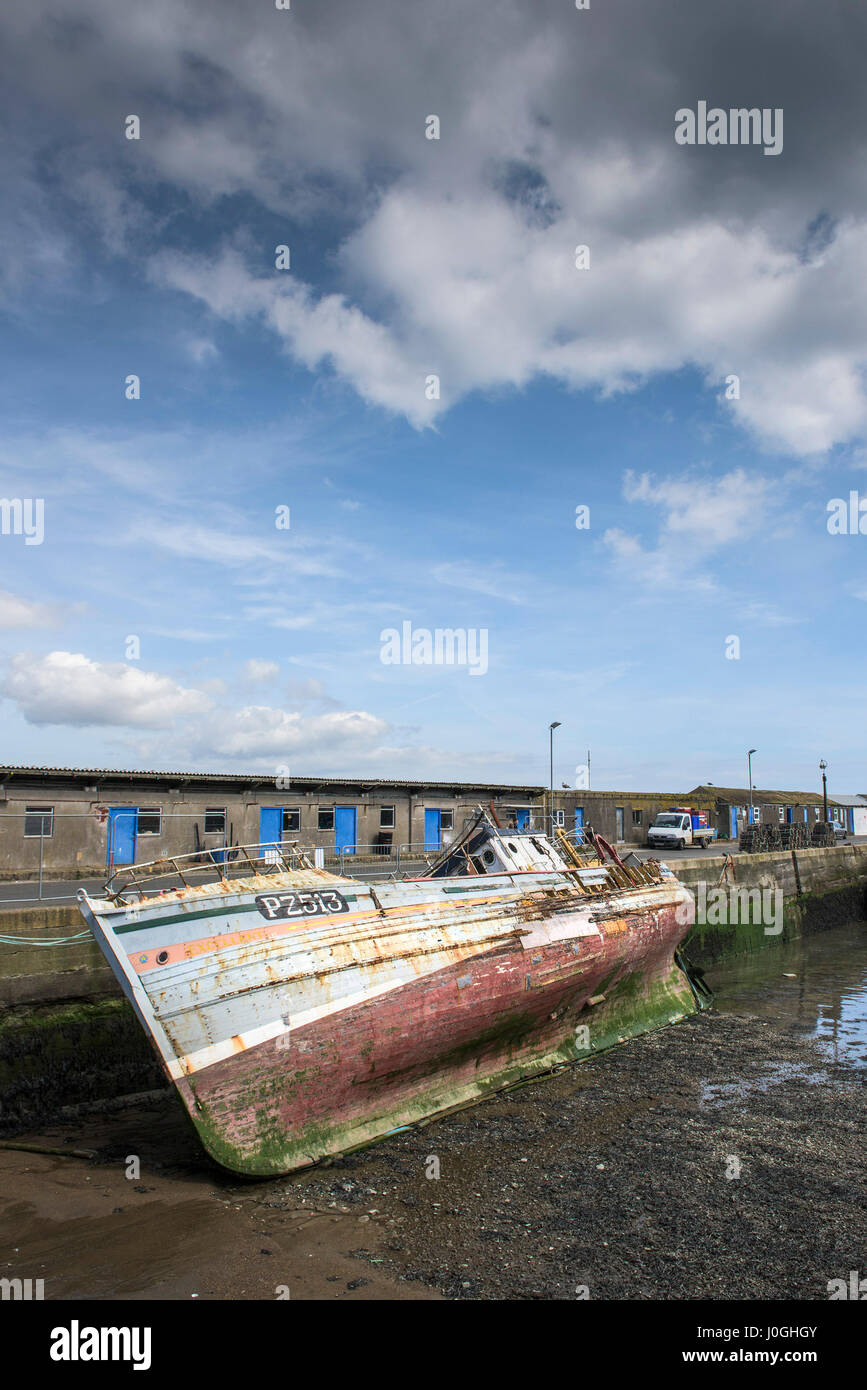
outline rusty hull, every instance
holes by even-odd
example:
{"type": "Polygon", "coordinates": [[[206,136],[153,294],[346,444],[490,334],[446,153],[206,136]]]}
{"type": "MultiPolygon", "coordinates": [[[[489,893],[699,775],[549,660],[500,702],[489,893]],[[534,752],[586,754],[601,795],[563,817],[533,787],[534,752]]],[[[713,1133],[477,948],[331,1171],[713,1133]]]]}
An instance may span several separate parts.
{"type": "Polygon", "coordinates": [[[557,872],[382,883],[374,887],[312,869],[187,889],[131,906],[83,897],[82,909],[182,1098],[208,1152],[227,1169],[244,1174],[282,1174],[382,1136],[395,1128],[473,1101],[513,1082],[589,1056],[628,1037],[683,1017],[696,1009],[691,990],[672,954],[690,927],[692,899],[674,878],[594,895],[557,872]],[[303,922],[265,922],[255,906],[265,892],[308,890],[314,885],[344,902],[340,914],[303,922]]]}

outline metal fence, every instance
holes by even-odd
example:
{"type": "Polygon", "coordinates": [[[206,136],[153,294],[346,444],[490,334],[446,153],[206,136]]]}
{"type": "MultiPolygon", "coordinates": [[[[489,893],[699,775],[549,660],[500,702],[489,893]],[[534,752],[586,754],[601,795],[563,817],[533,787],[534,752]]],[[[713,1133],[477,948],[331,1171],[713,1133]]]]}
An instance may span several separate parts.
{"type": "MultiPolygon", "coordinates": [[[[57,904],[74,902],[80,888],[97,889],[121,866],[192,853],[216,867],[233,865],[240,855],[240,824],[237,835],[231,812],[226,813],[222,830],[208,830],[208,817],[202,812],[167,812],[155,809],[106,807],[94,812],[65,812],[54,807],[34,807],[27,812],[0,812],[0,841],[5,865],[12,859],[11,877],[0,881],[0,907],[34,903],[57,904]]],[[[376,879],[421,873],[446,844],[427,841],[389,843],[383,834],[375,843],[336,844],[334,829],[312,833],[292,832],[267,843],[287,849],[293,846],[303,849],[321,867],[344,876],[376,879]]]]}

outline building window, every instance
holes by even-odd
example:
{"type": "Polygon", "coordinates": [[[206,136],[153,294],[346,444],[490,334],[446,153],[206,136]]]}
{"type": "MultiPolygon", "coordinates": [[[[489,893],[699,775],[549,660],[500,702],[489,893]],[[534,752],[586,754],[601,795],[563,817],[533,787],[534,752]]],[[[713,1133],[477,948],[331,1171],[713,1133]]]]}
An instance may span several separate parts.
{"type": "Polygon", "coordinates": [[[137,835],[161,835],[161,807],[139,808],[137,820],[137,835]]]}
{"type": "Polygon", "coordinates": [[[642,810],[632,810],[632,822],[633,826],[642,826],[642,810]]]}
{"type": "Polygon", "coordinates": [[[565,823],[565,813],[563,809],[555,809],[553,812],[553,825],[556,827],[564,827],[565,823]]]}
{"type": "Polygon", "coordinates": [[[204,822],[204,834],[225,834],[226,830],[226,812],[225,808],[206,808],[204,822]]]}
{"type": "Polygon", "coordinates": [[[445,809],[440,811],[440,830],[452,830],[454,826],[454,811],[450,809],[445,811],[445,809]]]}
{"type": "Polygon", "coordinates": [[[334,807],[329,808],[318,808],[318,827],[319,831],[328,830],[334,829],[334,807]]]}
{"type": "Polygon", "coordinates": [[[786,812],[785,807],[781,806],[778,809],[778,814],[779,822],[781,823],[785,822],[786,816],[786,812]]]}
{"type": "Polygon", "coordinates": [[[301,815],[300,808],[284,808],[282,812],[282,833],[285,837],[286,834],[299,832],[301,828],[301,815]]]}
{"type": "Polygon", "coordinates": [[[380,829],[393,829],[395,825],[395,808],[392,804],[391,806],[380,806],[380,829]]]}
{"type": "Polygon", "coordinates": [[[53,833],[53,822],[54,810],[53,806],[25,806],[24,837],[51,837],[53,833]]]}

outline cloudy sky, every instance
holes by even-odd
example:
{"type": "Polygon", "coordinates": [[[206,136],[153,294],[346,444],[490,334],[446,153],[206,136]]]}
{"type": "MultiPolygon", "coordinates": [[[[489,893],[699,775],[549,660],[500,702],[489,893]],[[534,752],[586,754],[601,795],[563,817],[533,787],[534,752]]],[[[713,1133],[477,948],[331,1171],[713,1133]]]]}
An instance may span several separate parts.
{"type": "Polygon", "coordinates": [[[0,683],[3,762],[547,781],[548,722],[559,719],[555,780],[572,784],[591,747],[593,787],[647,790],[745,782],[749,746],[758,785],[809,789],[825,756],[836,791],[867,791],[865,740],[867,535],[829,534],[829,501],[867,495],[867,98],[863,76],[867,12],[845,0],[737,0],[715,7],[678,0],[503,0],[496,5],[396,0],[291,0],[291,9],[223,0],[72,0],[62,9],[34,0],[6,11],[0,36],[4,114],[0,248],[3,359],[0,494],[9,501],[0,536],[0,683]],[[783,149],[676,142],[676,111],[707,106],[782,111],[783,149]],[[457,664],[384,664],[382,632],[410,627],[487,633],[487,671],[457,664]]]}

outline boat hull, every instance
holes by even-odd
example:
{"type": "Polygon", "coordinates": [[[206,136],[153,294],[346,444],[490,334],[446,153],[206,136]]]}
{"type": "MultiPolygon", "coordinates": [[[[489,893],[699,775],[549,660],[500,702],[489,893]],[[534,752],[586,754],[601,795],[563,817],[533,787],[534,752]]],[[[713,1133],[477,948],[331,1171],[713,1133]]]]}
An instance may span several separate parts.
{"type": "Polygon", "coordinates": [[[372,1141],[399,1127],[469,1103],[525,1078],[586,1058],[629,1037],[683,1018],[697,1007],[689,984],[672,954],[689,928],[691,899],[675,879],[591,901],[548,876],[529,875],[471,887],[451,882],[382,885],[375,890],[326,876],[348,902],[339,919],[250,926],[256,883],[205,909],[211,937],[196,936],[203,899],[191,898],[173,908],[107,909],[87,900],[82,906],[181,1096],[206,1149],[224,1167],[242,1174],[277,1175],[372,1141]]]}

